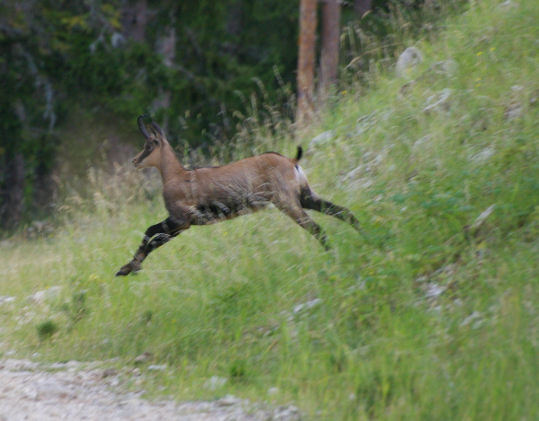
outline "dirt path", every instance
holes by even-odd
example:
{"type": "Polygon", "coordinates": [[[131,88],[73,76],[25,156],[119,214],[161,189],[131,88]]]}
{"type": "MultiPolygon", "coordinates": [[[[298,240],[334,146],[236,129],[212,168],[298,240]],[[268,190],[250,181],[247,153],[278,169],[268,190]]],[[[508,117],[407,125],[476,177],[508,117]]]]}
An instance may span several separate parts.
{"type": "Polygon", "coordinates": [[[98,368],[97,364],[83,364],[76,362],[42,365],[26,360],[7,359],[0,361],[0,421],[97,420],[151,420],[166,421],[170,420],[191,421],[252,421],[264,420],[295,421],[301,419],[295,407],[281,407],[272,409],[257,407],[247,401],[230,396],[211,402],[193,402],[177,403],[173,401],[149,401],[142,398],[136,393],[119,392],[119,377],[115,371],[98,368]]]}

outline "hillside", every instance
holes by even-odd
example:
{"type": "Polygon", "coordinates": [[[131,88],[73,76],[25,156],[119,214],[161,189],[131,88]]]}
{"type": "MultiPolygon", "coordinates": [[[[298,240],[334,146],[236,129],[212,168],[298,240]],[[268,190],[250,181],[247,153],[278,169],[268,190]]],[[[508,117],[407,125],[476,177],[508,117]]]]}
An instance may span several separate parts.
{"type": "Polygon", "coordinates": [[[150,397],[173,396],[176,400],[215,399],[230,394],[253,401],[296,405],[306,419],[532,420],[538,417],[537,377],[539,169],[538,142],[539,5],[531,0],[501,2],[488,0],[471,3],[466,12],[443,22],[444,29],[431,44],[423,39],[407,42],[419,50],[424,60],[398,77],[392,69],[373,68],[368,87],[353,85],[337,94],[334,103],[298,141],[260,136],[256,150],[236,150],[238,157],[271,149],[293,156],[297,141],[307,150],[301,163],[313,187],[323,196],[352,210],[363,225],[368,241],[345,224],[320,214],[311,214],[325,229],[334,248],[326,253],[312,237],[274,209],[211,226],[193,227],[151,255],[138,275],[120,279],[112,277],[136,249],[145,229],[167,216],[160,198],[133,169],[120,169],[114,178],[93,171],[88,180],[91,201],[75,195],[58,210],[61,225],[50,236],[16,237],[0,242],[0,296],[1,356],[17,355],[52,362],[68,360],[105,361],[118,368],[132,365],[146,351],[150,361],[139,364],[141,376],[126,381],[134,388],[143,388],[150,397]],[[150,371],[149,364],[166,368],[150,371]]]}

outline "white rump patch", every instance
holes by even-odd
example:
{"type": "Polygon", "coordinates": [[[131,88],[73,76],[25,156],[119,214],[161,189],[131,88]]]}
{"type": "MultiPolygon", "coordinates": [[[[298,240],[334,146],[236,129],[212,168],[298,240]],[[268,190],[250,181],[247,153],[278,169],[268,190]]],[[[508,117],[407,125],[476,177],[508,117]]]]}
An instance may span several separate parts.
{"type": "Polygon", "coordinates": [[[307,183],[307,179],[305,174],[303,170],[300,166],[296,164],[295,166],[296,178],[299,184],[307,183]]]}

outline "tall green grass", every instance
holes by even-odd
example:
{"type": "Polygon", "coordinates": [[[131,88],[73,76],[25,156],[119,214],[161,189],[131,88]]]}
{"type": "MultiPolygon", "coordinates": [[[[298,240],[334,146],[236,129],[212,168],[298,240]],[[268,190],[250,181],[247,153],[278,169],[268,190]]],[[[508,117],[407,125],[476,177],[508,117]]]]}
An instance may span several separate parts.
{"type": "MultiPolygon", "coordinates": [[[[139,275],[117,280],[112,274],[131,257],[146,227],[167,216],[152,188],[140,189],[141,177],[119,171],[117,183],[94,176],[92,200],[73,198],[60,210],[66,220],[51,237],[28,240],[13,238],[0,244],[1,295],[16,297],[14,302],[0,304],[2,350],[16,349],[20,356],[37,353],[42,360],[101,360],[118,357],[118,365],[130,364],[141,352],[150,351],[156,364],[167,364],[167,371],[144,371],[144,387],[151,396],[170,394],[179,399],[210,399],[230,393],[257,401],[296,404],[308,419],[532,420],[539,416],[537,387],[538,219],[539,185],[537,80],[539,7],[531,0],[504,5],[494,1],[474,2],[463,15],[445,21],[446,30],[431,44],[420,39],[408,41],[422,50],[426,60],[409,75],[417,81],[401,93],[406,80],[397,78],[388,70],[372,74],[373,84],[368,90],[351,85],[300,139],[307,151],[302,164],[314,188],[324,197],[350,208],[358,217],[371,241],[367,241],[348,226],[323,215],[312,215],[328,232],[334,250],[325,253],[312,237],[274,209],[208,227],[195,227],[150,255],[139,275]],[[427,99],[444,89],[451,89],[447,109],[423,113],[427,99]],[[27,300],[31,293],[60,285],[61,292],[37,303],[27,300]],[[452,59],[455,70],[446,74],[429,70],[434,63],[452,59]],[[309,143],[311,138],[327,130],[330,141],[309,143]],[[44,323],[55,328],[46,335],[40,334],[44,323]],[[215,376],[227,380],[209,385],[208,380],[215,376]]],[[[291,155],[295,149],[290,139],[267,139],[265,144],[291,155]]]]}

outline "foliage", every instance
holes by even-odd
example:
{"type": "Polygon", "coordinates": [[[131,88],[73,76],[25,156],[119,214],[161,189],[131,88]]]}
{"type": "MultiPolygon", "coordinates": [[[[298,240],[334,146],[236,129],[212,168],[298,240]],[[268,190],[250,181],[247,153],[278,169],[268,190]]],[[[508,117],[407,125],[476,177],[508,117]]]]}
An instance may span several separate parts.
{"type": "Polygon", "coordinates": [[[42,341],[49,338],[55,333],[58,331],[58,325],[54,322],[50,320],[48,320],[38,324],[36,327],[37,333],[40,340],[41,341],[42,341]]]}
{"type": "MultiPolygon", "coordinates": [[[[57,186],[51,174],[56,167],[59,148],[69,147],[62,130],[77,116],[72,110],[81,110],[83,115],[113,115],[120,121],[133,121],[135,116],[147,111],[164,124],[173,142],[208,151],[235,141],[244,128],[243,122],[248,117],[256,128],[261,121],[275,134],[286,133],[294,116],[294,94],[298,8],[296,2],[231,0],[222,1],[174,2],[167,0],[147,2],[118,0],[75,2],[51,2],[43,0],[7,0],[0,7],[0,71],[2,78],[0,101],[0,126],[3,134],[0,140],[0,217],[2,228],[10,228],[21,219],[21,210],[28,217],[47,216],[57,186]],[[17,174],[18,183],[8,178],[10,173],[17,174]]],[[[430,21],[431,17],[417,1],[412,8],[402,7],[395,1],[374,2],[373,13],[360,22],[345,3],[344,23],[353,22],[373,39],[382,39],[405,24],[430,21]],[[391,19],[396,10],[403,11],[398,21],[391,19]]],[[[428,2],[430,9],[439,2],[428,2]]]]}

